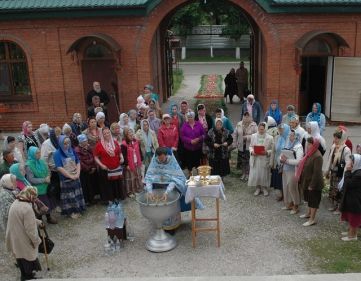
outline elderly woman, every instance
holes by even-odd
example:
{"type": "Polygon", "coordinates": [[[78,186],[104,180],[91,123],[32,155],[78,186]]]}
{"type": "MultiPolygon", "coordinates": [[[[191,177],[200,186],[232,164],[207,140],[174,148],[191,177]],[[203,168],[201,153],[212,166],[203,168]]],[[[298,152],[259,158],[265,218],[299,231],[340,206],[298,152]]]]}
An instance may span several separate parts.
{"type": "Polygon", "coordinates": [[[41,154],[39,149],[35,147],[30,147],[28,151],[28,159],[25,166],[26,176],[31,185],[37,188],[38,195],[38,199],[42,202],[48,207],[48,211],[46,214],[47,222],[51,224],[57,224],[57,222],[50,214],[54,207],[54,203],[50,197],[49,199],[48,192],[48,188],[50,181],[50,173],[47,165],[45,161],[40,158],[41,154]]]}
{"type": "Polygon", "coordinates": [[[139,128],[139,121],[137,119],[137,111],[135,109],[131,109],[128,113],[129,118],[128,127],[134,131],[132,132],[136,132],[139,128]]]}
{"type": "Polygon", "coordinates": [[[62,131],[63,135],[67,136],[71,140],[71,144],[74,149],[78,144],[78,142],[76,136],[72,131],[71,126],[67,123],[65,123],[62,129],[62,131]]]}
{"type": "Polygon", "coordinates": [[[88,119],[88,128],[82,132],[87,136],[87,137],[89,145],[92,151],[95,148],[96,144],[100,138],[101,130],[101,129],[97,127],[97,123],[95,119],[96,118],[92,118],[88,119]]]}
{"type": "Polygon", "coordinates": [[[146,172],[153,156],[155,151],[159,146],[158,142],[157,137],[154,131],[149,128],[149,122],[146,120],[142,120],[140,124],[141,124],[141,129],[137,130],[136,137],[140,144],[142,155],[143,161],[142,174],[143,176],[146,172]]]}
{"type": "Polygon", "coordinates": [[[285,124],[280,124],[278,127],[278,135],[274,138],[274,142],[272,154],[271,165],[271,187],[272,187],[279,192],[279,195],[277,199],[278,201],[282,201],[283,197],[282,174],[282,166],[280,162],[280,158],[281,152],[284,148],[286,144],[290,130],[290,129],[289,125],[285,124]]]}
{"type": "Polygon", "coordinates": [[[121,113],[119,117],[119,121],[118,123],[120,127],[121,134],[124,135],[124,129],[129,127],[129,118],[128,114],[124,113],[122,113],[122,115],[121,113]]]}
{"type": "Polygon", "coordinates": [[[163,114],[163,123],[160,128],[158,132],[158,139],[159,147],[165,147],[171,149],[176,154],[178,147],[179,137],[178,130],[175,125],[174,126],[171,122],[171,118],[169,114],[163,114]]]}
{"type": "Polygon", "coordinates": [[[120,126],[117,122],[113,122],[110,127],[110,129],[113,139],[117,141],[119,145],[122,141],[123,137],[123,133],[120,127],[120,126]]]}
{"type": "Polygon", "coordinates": [[[307,139],[307,150],[306,154],[299,163],[296,173],[296,179],[299,183],[304,195],[304,199],[308,204],[308,212],[300,216],[300,218],[308,218],[307,222],[302,225],[306,227],[316,224],[316,213],[320,203],[322,190],[324,186],[323,175],[322,171],[323,159],[321,154],[318,148],[320,144],[319,140],[311,137],[307,139]]]}
{"type": "Polygon", "coordinates": [[[184,165],[187,170],[191,173],[193,168],[197,168],[200,164],[201,159],[202,155],[202,150],[203,142],[205,138],[205,132],[203,127],[199,121],[195,121],[195,112],[188,112],[186,115],[188,121],[184,123],[181,129],[181,139],[184,146],[184,165]]]}
{"type": "Polygon", "coordinates": [[[85,211],[85,204],[81,184],[79,179],[80,175],[80,164],[78,156],[75,152],[71,147],[71,142],[69,138],[65,136],[61,135],[59,138],[59,147],[54,154],[54,161],[60,176],[61,196],[60,194],[62,214],[69,216],[73,219],[76,219],[80,217],[82,212],[85,211]]]}
{"type": "Polygon", "coordinates": [[[278,130],[277,123],[274,119],[273,117],[269,116],[265,118],[265,122],[267,123],[267,133],[273,137],[275,140],[275,138],[278,134],[278,130]]]}
{"type": "Polygon", "coordinates": [[[298,187],[298,183],[295,177],[295,170],[297,166],[303,157],[303,150],[302,146],[300,142],[300,137],[295,130],[291,129],[289,134],[288,139],[284,148],[281,152],[280,158],[280,162],[283,167],[282,179],[283,191],[283,198],[285,205],[284,210],[291,210],[289,214],[297,214],[299,211],[298,207],[300,203],[300,192],[298,187]]]}
{"type": "Polygon", "coordinates": [[[30,184],[25,177],[26,173],[25,169],[25,165],[20,163],[16,163],[12,165],[11,165],[9,169],[10,174],[14,175],[16,178],[16,183],[17,187],[19,190],[23,190],[26,186],[30,185],[30,184]]]}
{"type": "Polygon", "coordinates": [[[141,168],[142,166],[142,154],[139,141],[134,137],[134,132],[129,128],[124,131],[124,138],[121,147],[122,153],[124,158],[125,174],[125,179],[127,190],[127,195],[131,198],[135,197],[135,193],[138,193],[142,191],[143,187],[142,181],[143,177],[141,168]]]}
{"type": "Polygon", "coordinates": [[[282,123],[282,113],[279,108],[279,105],[277,100],[273,100],[270,105],[268,110],[265,115],[265,117],[271,116],[276,122],[277,124],[278,125],[282,123]]]}
{"type": "Polygon", "coordinates": [[[228,130],[232,135],[234,131],[234,129],[231,122],[224,114],[224,110],[221,108],[217,108],[215,112],[215,114],[216,118],[220,118],[223,122],[223,127],[228,130]]]}
{"type": "Polygon", "coordinates": [[[326,178],[329,178],[330,180],[329,198],[331,201],[332,206],[328,209],[336,215],[340,214],[338,209],[342,196],[342,192],[339,190],[338,185],[341,180],[343,176],[345,167],[350,165],[351,160],[350,158],[351,154],[351,150],[346,146],[345,142],[347,138],[346,135],[346,131],[341,130],[337,128],[333,135],[333,143],[329,155],[325,173],[326,178]]]}
{"type": "Polygon", "coordinates": [[[36,219],[35,214],[32,208],[32,205],[37,197],[37,188],[29,186],[18,194],[17,198],[11,206],[9,210],[8,220],[5,239],[7,250],[13,254],[21,273],[21,280],[30,280],[35,278],[34,271],[40,271],[41,267],[38,258],[38,247],[41,242],[38,232],[38,228],[41,224],[41,221],[36,219]]]}
{"type": "Polygon", "coordinates": [[[242,120],[236,124],[236,128],[234,132],[233,143],[234,147],[236,147],[238,152],[237,159],[237,169],[241,169],[241,180],[247,182],[249,174],[249,161],[250,157],[249,148],[250,143],[252,134],[257,133],[257,124],[252,120],[248,111],[246,111],[243,116],[242,120]]]}
{"type": "Polygon", "coordinates": [[[311,137],[318,140],[320,144],[318,149],[322,155],[324,155],[326,151],[326,143],[325,139],[321,136],[319,127],[317,122],[313,121],[310,122],[306,124],[307,133],[303,135],[305,136],[304,137],[302,141],[302,145],[304,149],[304,153],[307,153],[307,139],[311,137]]]}
{"type": "Polygon", "coordinates": [[[270,185],[271,176],[270,169],[270,161],[272,154],[273,141],[273,137],[266,133],[267,129],[267,125],[265,122],[261,122],[258,126],[258,132],[251,136],[251,141],[249,149],[250,151],[250,172],[248,182],[248,186],[256,187],[254,195],[257,196],[261,193],[261,189],[264,196],[268,196],[269,194],[267,189],[270,185]]]}
{"type": "Polygon", "coordinates": [[[152,99],[149,102],[149,109],[155,110],[154,111],[157,118],[161,118],[163,113],[162,114],[162,110],[158,107],[158,104],[156,100],[152,99]]]}
{"type": "Polygon", "coordinates": [[[205,141],[209,148],[209,164],[212,168],[212,174],[221,176],[222,178],[230,173],[229,155],[228,151],[228,147],[232,144],[233,140],[232,136],[227,129],[223,128],[223,122],[220,118],[216,118],[215,123],[215,128],[211,128],[208,132],[208,136],[205,141]]]}
{"type": "Polygon", "coordinates": [[[36,138],[39,141],[40,147],[48,137],[50,127],[46,124],[41,124],[38,129],[35,130],[34,134],[36,138]]]}
{"type": "Polygon", "coordinates": [[[318,125],[320,130],[320,134],[323,135],[325,129],[326,123],[326,119],[324,114],[322,113],[321,112],[321,104],[319,103],[314,103],[312,106],[312,111],[307,115],[306,119],[306,123],[313,121],[317,122],[318,125]]]}
{"type": "Polygon", "coordinates": [[[17,188],[16,183],[16,177],[13,175],[9,174],[5,174],[0,180],[0,229],[5,232],[6,230],[7,223],[8,219],[8,215],[11,204],[14,202],[19,191],[17,188]]]}
{"type": "Polygon", "coordinates": [[[347,164],[346,169],[342,183],[342,187],[344,191],[340,209],[342,212],[341,219],[348,222],[349,226],[349,231],[341,234],[346,237],[340,238],[344,241],[352,241],[357,240],[357,234],[358,230],[361,226],[361,155],[355,154],[350,157],[351,161],[347,164]]]}
{"type": "Polygon", "coordinates": [[[19,163],[24,163],[23,155],[21,151],[18,147],[18,141],[12,136],[7,136],[4,141],[4,150],[8,150],[12,152],[13,152],[14,158],[15,161],[19,163]]]}
{"type": "Polygon", "coordinates": [[[94,204],[94,197],[98,190],[98,176],[96,163],[94,159],[93,153],[88,143],[88,140],[85,134],[81,134],[77,137],[79,144],[75,149],[80,161],[81,170],[80,175],[80,179],[84,197],[86,205],[90,205],[94,204]]]}
{"type": "Polygon", "coordinates": [[[298,119],[298,116],[295,111],[295,106],[291,105],[288,105],[287,108],[287,112],[284,116],[283,114],[282,120],[282,124],[283,123],[290,125],[290,122],[292,118],[296,116],[298,119]]]}
{"type": "Polygon", "coordinates": [[[95,117],[97,123],[97,127],[101,129],[102,129],[107,126],[106,117],[105,119],[105,114],[102,112],[98,112],[95,117]]]}
{"type": "Polygon", "coordinates": [[[70,125],[72,129],[72,132],[77,136],[81,134],[83,130],[84,131],[87,127],[87,125],[84,121],[83,123],[82,117],[80,113],[75,113],[73,114],[72,123],[70,125]]]}
{"type": "Polygon", "coordinates": [[[125,200],[125,192],[122,181],[123,175],[123,169],[122,165],[124,161],[121,151],[120,144],[114,140],[109,129],[107,127],[102,130],[100,142],[98,142],[94,150],[94,157],[95,161],[100,168],[99,172],[100,182],[100,187],[101,199],[110,203],[121,200],[125,200]]]}
{"type": "Polygon", "coordinates": [[[22,154],[24,161],[25,161],[27,157],[27,153],[28,149],[32,146],[40,147],[40,143],[39,141],[34,134],[34,133],[32,129],[32,124],[30,121],[26,121],[23,123],[22,130],[22,134],[18,136],[18,140],[19,148],[22,154]]]}
{"type": "Polygon", "coordinates": [[[149,108],[147,115],[148,118],[146,119],[148,120],[150,129],[153,130],[158,136],[158,132],[162,124],[162,120],[156,117],[155,114],[154,110],[150,109],[149,108]]]}
{"type": "Polygon", "coordinates": [[[227,96],[229,96],[230,102],[230,104],[233,104],[233,96],[236,95],[237,95],[238,91],[237,86],[237,82],[236,73],[234,68],[231,68],[229,73],[226,76],[224,80],[225,85],[225,89],[224,96],[227,102],[227,96]]]}

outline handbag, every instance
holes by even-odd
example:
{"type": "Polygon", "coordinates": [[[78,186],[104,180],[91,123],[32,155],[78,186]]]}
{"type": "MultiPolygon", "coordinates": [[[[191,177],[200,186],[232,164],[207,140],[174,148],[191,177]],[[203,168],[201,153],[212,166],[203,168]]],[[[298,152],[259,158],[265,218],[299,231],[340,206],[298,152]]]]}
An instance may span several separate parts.
{"type": "Polygon", "coordinates": [[[345,165],[346,165],[345,160],[343,156],[343,153],[346,146],[344,147],[343,148],[341,154],[340,160],[337,164],[337,168],[336,175],[338,178],[342,178],[344,173],[345,165]]]}
{"type": "Polygon", "coordinates": [[[41,253],[45,254],[46,251],[46,254],[50,254],[53,249],[55,245],[53,241],[50,239],[48,234],[44,226],[43,231],[45,236],[43,237],[40,232],[40,230],[38,230],[40,238],[41,238],[41,242],[38,247],[38,252],[41,253]],[[44,248],[44,244],[45,242],[45,246],[44,248]]]}
{"type": "Polygon", "coordinates": [[[108,180],[117,180],[122,178],[123,176],[123,168],[120,166],[115,169],[108,169],[107,174],[108,180]]]}

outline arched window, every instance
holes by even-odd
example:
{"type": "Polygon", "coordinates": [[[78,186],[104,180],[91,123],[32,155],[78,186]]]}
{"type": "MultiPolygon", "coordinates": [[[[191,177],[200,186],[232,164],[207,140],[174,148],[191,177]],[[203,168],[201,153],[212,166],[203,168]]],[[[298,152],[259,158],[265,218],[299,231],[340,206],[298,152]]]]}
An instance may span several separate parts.
{"type": "Polygon", "coordinates": [[[0,101],[9,101],[26,100],[31,99],[31,92],[29,78],[29,73],[27,63],[26,56],[24,52],[16,43],[8,41],[0,41],[0,101]]]}
{"type": "Polygon", "coordinates": [[[112,52],[109,48],[104,45],[99,43],[94,40],[95,41],[92,41],[91,45],[86,48],[84,55],[85,58],[93,59],[97,58],[100,59],[109,58],[113,58],[113,56],[112,52]]]}

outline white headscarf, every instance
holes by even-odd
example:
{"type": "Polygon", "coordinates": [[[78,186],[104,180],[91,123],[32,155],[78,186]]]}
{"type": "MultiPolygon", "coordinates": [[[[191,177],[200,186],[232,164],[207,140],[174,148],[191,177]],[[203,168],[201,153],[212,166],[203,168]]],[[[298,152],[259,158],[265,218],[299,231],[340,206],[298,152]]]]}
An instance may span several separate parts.
{"type": "Polygon", "coordinates": [[[103,112],[99,112],[97,113],[95,118],[97,122],[102,118],[105,119],[105,114],[103,112]]]}
{"type": "Polygon", "coordinates": [[[6,174],[2,176],[0,180],[0,190],[4,188],[11,189],[16,189],[16,186],[13,185],[13,179],[17,180],[16,179],[16,176],[11,174],[6,174]]]}
{"type": "Polygon", "coordinates": [[[308,123],[310,124],[309,125],[311,129],[311,136],[314,138],[316,138],[320,140],[321,135],[320,134],[320,129],[318,123],[316,121],[312,121],[308,123]]]}

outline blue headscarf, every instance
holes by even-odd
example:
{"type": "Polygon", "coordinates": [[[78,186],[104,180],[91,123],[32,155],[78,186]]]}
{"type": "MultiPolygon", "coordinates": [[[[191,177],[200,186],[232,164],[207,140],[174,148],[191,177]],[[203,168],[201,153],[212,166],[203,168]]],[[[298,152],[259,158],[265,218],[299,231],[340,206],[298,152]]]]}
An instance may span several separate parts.
{"type": "Polygon", "coordinates": [[[290,133],[290,126],[286,124],[283,123],[278,126],[278,128],[282,128],[283,130],[283,132],[279,137],[276,144],[276,154],[281,152],[280,151],[285,147],[289,133],[290,133]]]}
{"type": "Polygon", "coordinates": [[[27,180],[24,175],[23,176],[20,170],[20,164],[18,163],[14,163],[16,164],[11,165],[9,169],[10,174],[15,175],[17,180],[21,181],[22,182],[26,185],[31,185],[27,180]]]}
{"type": "Polygon", "coordinates": [[[291,150],[293,149],[295,145],[300,144],[301,138],[300,134],[298,134],[295,130],[291,129],[290,132],[289,136],[288,136],[285,148],[291,150]],[[291,132],[294,132],[295,134],[295,140],[292,142],[291,142],[289,137],[290,137],[291,132]]]}
{"type": "Polygon", "coordinates": [[[61,152],[60,154],[62,158],[70,158],[75,161],[76,158],[73,149],[71,148],[71,144],[67,150],[65,149],[64,144],[65,139],[69,139],[70,142],[70,138],[64,135],[60,135],[59,138],[59,142],[58,140],[59,145],[59,149],[57,149],[61,152]]]}
{"type": "Polygon", "coordinates": [[[319,103],[314,103],[312,106],[311,113],[309,115],[310,121],[316,121],[320,127],[321,113],[321,104],[319,103]],[[317,108],[317,113],[313,112],[313,107],[315,104],[317,108]]]}
{"type": "Polygon", "coordinates": [[[282,120],[282,113],[279,108],[279,105],[277,100],[273,100],[270,105],[268,111],[268,115],[275,119],[275,121],[278,123],[276,124],[280,124],[282,120]],[[276,106],[276,108],[274,111],[271,106],[273,104],[277,105],[276,106]]]}
{"type": "Polygon", "coordinates": [[[58,139],[55,133],[55,130],[54,129],[50,129],[49,134],[49,138],[51,142],[55,149],[58,149],[59,147],[58,139]]]}
{"type": "Polygon", "coordinates": [[[26,161],[26,165],[30,167],[32,170],[37,172],[41,174],[46,174],[46,176],[48,172],[47,165],[44,161],[43,159],[37,159],[36,154],[40,148],[32,146],[28,149],[28,160],[26,161]]]}

